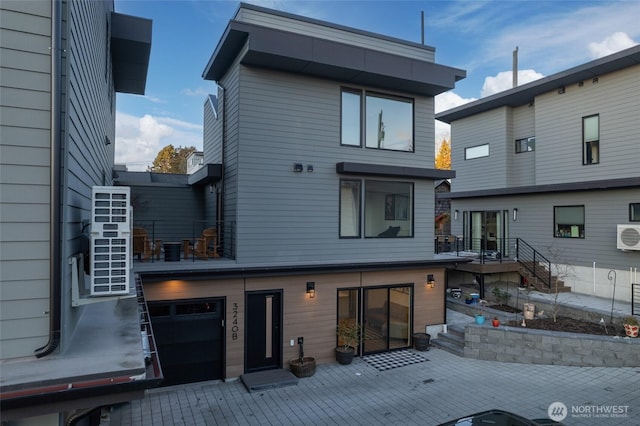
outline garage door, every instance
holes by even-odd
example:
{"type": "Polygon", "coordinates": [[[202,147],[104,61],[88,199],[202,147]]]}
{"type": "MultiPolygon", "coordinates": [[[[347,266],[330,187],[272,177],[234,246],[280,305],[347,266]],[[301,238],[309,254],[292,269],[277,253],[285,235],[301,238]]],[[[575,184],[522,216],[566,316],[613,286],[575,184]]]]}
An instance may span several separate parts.
{"type": "Polygon", "coordinates": [[[148,306],[163,374],[165,378],[163,386],[219,379],[223,379],[224,351],[224,331],[223,327],[224,299],[208,299],[173,302],[150,302],[148,306]]]}

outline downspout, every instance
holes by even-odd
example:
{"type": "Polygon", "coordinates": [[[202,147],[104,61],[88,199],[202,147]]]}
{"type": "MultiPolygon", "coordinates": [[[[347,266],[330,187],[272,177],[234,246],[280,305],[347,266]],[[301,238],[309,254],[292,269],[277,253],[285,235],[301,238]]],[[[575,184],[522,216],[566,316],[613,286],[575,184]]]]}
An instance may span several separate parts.
{"type": "Polygon", "coordinates": [[[226,180],[224,176],[225,174],[225,167],[226,139],[226,89],[218,82],[215,83],[221,88],[223,96],[222,99],[222,146],[221,150],[222,164],[222,177],[221,194],[220,198],[222,206],[219,207],[220,211],[220,218],[218,219],[224,226],[225,214],[225,192],[226,180]]]}
{"type": "Polygon", "coordinates": [[[60,162],[59,158],[61,146],[60,117],[61,58],[62,50],[61,35],[62,17],[60,0],[53,0],[52,4],[51,35],[52,45],[50,50],[51,60],[50,132],[50,236],[50,250],[49,257],[50,261],[49,274],[49,340],[46,345],[35,350],[35,356],[39,358],[51,354],[58,346],[60,342],[61,310],[61,300],[60,277],[61,272],[60,225],[60,162]]]}

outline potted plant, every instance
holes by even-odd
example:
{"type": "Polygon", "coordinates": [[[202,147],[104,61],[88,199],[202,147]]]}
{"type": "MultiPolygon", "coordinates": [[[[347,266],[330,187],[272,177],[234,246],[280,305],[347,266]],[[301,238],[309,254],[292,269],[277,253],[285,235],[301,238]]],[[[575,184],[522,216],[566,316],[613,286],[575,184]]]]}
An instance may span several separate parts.
{"type": "Polygon", "coordinates": [[[289,360],[289,368],[292,374],[299,378],[310,377],[314,375],[316,370],[316,362],[314,357],[305,357],[303,349],[303,338],[298,338],[299,350],[299,357],[289,360]]]}
{"type": "Polygon", "coordinates": [[[465,303],[468,304],[472,304],[473,300],[471,295],[467,293],[465,296],[465,303]]]}
{"type": "Polygon", "coordinates": [[[640,326],[638,320],[633,316],[628,316],[624,318],[623,323],[625,330],[626,335],[630,337],[638,337],[639,330],[640,326]]]}
{"type": "Polygon", "coordinates": [[[494,317],[492,321],[493,328],[494,327],[499,327],[500,323],[500,320],[496,317],[494,317]]]}
{"type": "Polygon", "coordinates": [[[361,326],[353,319],[344,319],[339,321],[337,328],[338,345],[335,351],[336,355],[336,359],[340,364],[345,365],[350,364],[353,360],[357,346],[359,345],[361,336],[361,326]]]}
{"type": "Polygon", "coordinates": [[[478,311],[475,315],[475,320],[476,324],[481,325],[483,325],[485,322],[485,317],[483,312],[482,311],[478,311]]]}

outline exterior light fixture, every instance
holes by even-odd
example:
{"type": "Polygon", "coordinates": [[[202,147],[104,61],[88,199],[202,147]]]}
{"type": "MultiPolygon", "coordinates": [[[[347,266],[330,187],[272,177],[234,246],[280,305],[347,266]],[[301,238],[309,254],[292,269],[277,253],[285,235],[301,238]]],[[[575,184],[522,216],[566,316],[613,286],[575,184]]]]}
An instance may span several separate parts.
{"type": "Polygon", "coordinates": [[[427,288],[435,288],[435,281],[434,276],[433,274],[429,274],[427,277],[427,282],[426,284],[427,288]]]}
{"type": "Polygon", "coordinates": [[[560,94],[564,94],[565,92],[565,86],[562,86],[558,88],[557,93],[560,94]]]}
{"type": "Polygon", "coordinates": [[[456,221],[458,220],[459,210],[456,209],[454,212],[454,220],[456,221]]]}
{"type": "Polygon", "coordinates": [[[306,285],[306,292],[310,299],[311,298],[315,298],[315,282],[307,282],[306,285]]]}
{"type": "Polygon", "coordinates": [[[513,221],[515,222],[517,219],[518,210],[519,209],[515,208],[513,210],[513,221]]]}

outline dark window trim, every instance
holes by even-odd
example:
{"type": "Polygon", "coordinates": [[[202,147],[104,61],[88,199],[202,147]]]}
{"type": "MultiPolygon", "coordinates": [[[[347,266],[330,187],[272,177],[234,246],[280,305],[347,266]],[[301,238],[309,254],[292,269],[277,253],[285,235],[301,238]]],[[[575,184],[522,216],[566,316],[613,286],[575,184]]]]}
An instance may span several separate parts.
{"type": "Polygon", "coordinates": [[[349,87],[341,86],[340,91],[340,146],[346,147],[359,148],[363,148],[363,127],[364,121],[362,112],[364,107],[363,94],[363,90],[349,87]],[[358,95],[360,98],[360,115],[359,119],[360,123],[359,129],[360,129],[359,141],[358,145],[351,144],[347,144],[343,143],[342,138],[343,112],[343,94],[344,92],[358,95]]]}
{"type": "Polygon", "coordinates": [[[535,136],[531,136],[531,137],[520,138],[515,140],[515,153],[517,154],[530,152],[534,152],[535,150],[535,136]],[[532,141],[534,142],[533,149],[531,150],[526,150],[524,151],[519,149],[520,145],[521,144],[518,143],[522,141],[527,141],[527,147],[530,147],[529,142],[532,141]]]}
{"type": "Polygon", "coordinates": [[[553,205],[553,238],[572,239],[585,239],[586,233],[586,214],[585,205],[553,205]],[[570,208],[572,207],[581,207],[583,211],[583,218],[582,216],[583,221],[582,225],[583,229],[583,234],[578,237],[574,237],[558,236],[556,232],[556,224],[557,226],[556,217],[556,208],[570,208]]]}
{"type": "Polygon", "coordinates": [[[640,222],[640,203],[629,203],[629,222],[640,222]],[[633,213],[634,211],[634,205],[635,206],[635,210],[638,214],[635,217],[633,213]]]}
{"type": "Polygon", "coordinates": [[[338,225],[338,231],[339,239],[362,239],[362,197],[363,179],[339,179],[339,194],[338,225]],[[358,212],[359,214],[357,228],[357,236],[342,236],[341,233],[342,207],[342,182],[345,181],[358,182],[360,186],[359,192],[360,192],[358,200],[358,212]]]}
{"type": "Polygon", "coordinates": [[[599,164],[600,162],[601,153],[599,144],[600,140],[600,126],[599,113],[582,117],[582,165],[592,165],[599,164]],[[598,136],[596,140],[590,141],[585,141],[585,120],[594,117],[598,117],[598,136]],[[588,163],[586,161],[586,154],[585,149],[588,142],[593,143],[593,142],[597,143],[598,149],[598,158],[596,162],[592,162],[588,163]]]}

